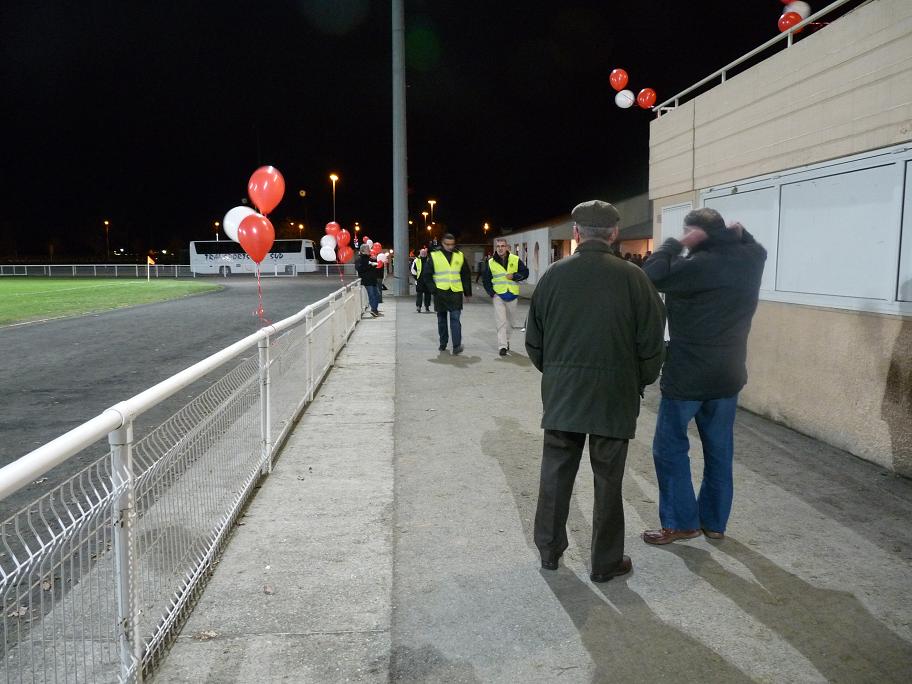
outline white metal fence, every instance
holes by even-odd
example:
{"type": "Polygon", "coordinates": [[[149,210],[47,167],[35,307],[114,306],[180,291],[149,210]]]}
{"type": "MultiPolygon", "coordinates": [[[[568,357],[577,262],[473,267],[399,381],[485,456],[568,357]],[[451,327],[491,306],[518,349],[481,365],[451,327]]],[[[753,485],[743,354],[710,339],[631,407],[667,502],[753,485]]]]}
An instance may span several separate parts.
{"type": "Polygon", "coordinates": [[[331,367],[363,312],[361,286],[357,280],[287,319],[267,327],[112,408],[0,470],[0,498],[5,498],[67,459],[107,437],[110,452],[0,524],[0,593],[3,603],[1,682],[86,682],[139,681],[149,673],[190,610],[232,525],[260,477],[270,472],[274,458],[296,420],[331,367]],[[234,365],[224,376],[138,442],[133,439],[133,419],[160,402],[227,363],[234,365]]]}
{"type": "Polygon", "coordinates": [[[158,264],[149,266],[137,264],[18,264],[0,264],[0,276],[68,277],[141,278],[149,277],[154,278],[164,278],[195,277],[189,265],[180,265],[158,264]]]}
{"type": "MultiPolygon", "coordinates": [[[[158,264],[150,266],[136,264],[0,264],[0,277],[65,277],[144,278],[148,276],[152,278],[191,278],[196,277],[189,264],[158,264]]],[[[356,275],[354,262],[343,264],[319,264],[316,273],[329,277],[343,275],[352,277],[356,275]]],[[[266,265],[260,273],[264,276],[279,276],[288,275],[283,267],[280,273],[278,265],[271,269],[266,265]]]]}

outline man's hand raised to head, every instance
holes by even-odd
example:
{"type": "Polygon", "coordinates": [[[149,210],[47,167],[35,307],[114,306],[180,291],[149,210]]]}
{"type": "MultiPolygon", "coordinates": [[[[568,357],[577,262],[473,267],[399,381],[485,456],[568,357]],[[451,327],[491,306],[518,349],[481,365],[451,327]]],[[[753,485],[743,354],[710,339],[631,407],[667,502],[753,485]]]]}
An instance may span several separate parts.
{"type": "Polygon", "coordinates": [[[708,235],[705,231],[699,228],[691,228],[680,240],[681,245],[686,248],[691,249],[707,239],[708,235]]]}

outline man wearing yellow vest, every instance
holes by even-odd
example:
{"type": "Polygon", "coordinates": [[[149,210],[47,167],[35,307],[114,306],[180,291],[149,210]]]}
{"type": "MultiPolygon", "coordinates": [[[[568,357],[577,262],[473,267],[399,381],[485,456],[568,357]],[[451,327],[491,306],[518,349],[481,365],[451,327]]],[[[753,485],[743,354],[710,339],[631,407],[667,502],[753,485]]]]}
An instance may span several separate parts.
{"type": "Polygon", "coordinates": [[[441,240],[442,249],[433,251],[422,268],[421,279],[426,289],[434,294],[434,303],[437,315],[439,340],[439,351],[445,351],[452,333],[453,348],[452,353],[458,356],[463,350],[460,318],[463,306],[463,297],[471,297],[472,293],[471,272],[462,252],[455,248],[455,237],[447,232],[441,240]]]}
{"type": "Polygon", "coordinates": [[[506,240],[498,237],[495,241],[495,254],[484,263],[483,284],[487,293],[492,299],[495,317],[499,355],[505,357],[509,349],[509,336],[515,319],[519,289],[518,282],[527,279],[530,271],[517,255],[510,254],[506,240]]]}

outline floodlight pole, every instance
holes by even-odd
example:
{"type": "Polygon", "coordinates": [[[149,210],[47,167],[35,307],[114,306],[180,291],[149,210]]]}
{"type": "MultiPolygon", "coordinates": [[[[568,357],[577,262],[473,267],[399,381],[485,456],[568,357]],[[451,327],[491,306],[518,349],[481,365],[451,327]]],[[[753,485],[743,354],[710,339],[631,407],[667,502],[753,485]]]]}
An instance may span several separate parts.
{"type": "Polygon", "coordinates": [[[404,45],[404,11],[403,0],[392,0],[392,46],[393,118],[393,221],[394,273],[398,295],[409,295],[408,261],[407,154],[406,127],[406,95],[404,45]]]}

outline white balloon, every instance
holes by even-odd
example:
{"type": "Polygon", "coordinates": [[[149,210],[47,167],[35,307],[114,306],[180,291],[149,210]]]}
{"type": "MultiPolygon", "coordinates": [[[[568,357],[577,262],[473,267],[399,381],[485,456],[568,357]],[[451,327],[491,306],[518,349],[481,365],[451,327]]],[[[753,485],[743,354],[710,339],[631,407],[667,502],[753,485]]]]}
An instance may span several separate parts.
{"type": "Polygon", "coordinates": [[[373,246],[373,244],[374,244],[372,240],[368,238],[365,242],[369,248],[373,246]]]}
{"type": "Polygon", "coordinates": [[[804,21],[811,13],[811,9],[810,5],[802,0],[796,0],[785,6],[784,12],[795,12],[799,14],[804,21]]]}
{"type": "Polygon", "coordinates": [[[225,234],[233,241],[238,242],[238,228],[243,219],[250,215],[256,214],[256,211],[246,206],[237,206],[229,211],[224,217],[222,226],[225,234]]]}
{"type": "MultiPolygon", "coordinates": [[[[322,248],[329,248],[333,250],[337,247],[337,241],[335,237],[331,235],[324,235],[321,239],[320,244],[322,248]]],[[[322,255],[322,249],[321,252],[322,255]]]]}
{"type": "Polygon", "coordinates": [[[629,108],[635,103],[635,97],[632,91],[627,89],[618,92],[615,97],[615,102],[618,107],[623,108],[629,108]]]}
{"type": "Polygon", "coordinates": [[[388,254],[386,253],[379,253],[377,257],[377,261],[385,264],[388,260],[388,254]]]}
{"type": "MultiPolygon", "coordinates": [[[[320,254],[321,258],[325,261],[332,262],[336,262],[335,248],[327,245],[321,247],[320,254]]],[[[324,236],[329,238],[333,239],[332,236],[324,236]]]]}

